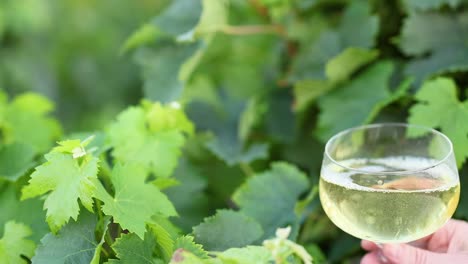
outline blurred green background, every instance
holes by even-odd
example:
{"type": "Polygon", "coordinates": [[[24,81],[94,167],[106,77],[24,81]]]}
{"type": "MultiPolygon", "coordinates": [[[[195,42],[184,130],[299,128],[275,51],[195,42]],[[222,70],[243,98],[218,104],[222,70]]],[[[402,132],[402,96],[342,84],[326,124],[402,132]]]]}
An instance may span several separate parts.
{"type": "MultiPolygon", "coordinates": [[[[230,196],[252,170],[260,171],[276,160],[284,160],[295,164],[308,174],[313,185],[318,181],[324,143],[332,134],[349,127],[366,123],[391,121],[417,123],[438,128],[452,139],[456,150],[463,190],[468,186],[467,166],[461,166],[468,155],[468,104],[466,100],[468,79],[468,22],[467,3],[463,0],[398,1],[290,0],[131,0],[2,0],[0,4],[0,87],[12,97],[30,90],[44,95],[56,103],[55,116],[60,120],[66,133],[104,129],[122,109],[145,98],[166,103],[177,101],[185,106],[199,133],[188,145],[176,176],[197,182],[196,186],[181,186],[199,194],[198,198],[172,196],[180,207],[188,210],[181,214],[180,225],[188,231],[216,208],[231,207],[230,196]],[[438,78],[452,79],[434,88],[425,88],[424,84],[438,78]],[[423,113],[414,106],[423,106],[423,113]]],[[[320,259],[319,246],[330,263],[355,263],[362,254],[357,240],[338,230],[324,214],[317,198],[306,209],[297,239],[320,259]]],[[[456,218],[468,219],[468,193],[463,191],[456,218]]]]}

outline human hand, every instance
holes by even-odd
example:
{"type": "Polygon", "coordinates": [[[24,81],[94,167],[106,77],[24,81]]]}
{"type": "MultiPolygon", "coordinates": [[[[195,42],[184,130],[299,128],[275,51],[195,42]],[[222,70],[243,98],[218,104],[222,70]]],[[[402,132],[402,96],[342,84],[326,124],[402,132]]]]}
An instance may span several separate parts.
{"type": "Polygon", "coordinates": [[[379,264],[383,263],[414,264],[440,264],[444,263],[455,264],[468,264],[468,223],[463,221],[455,220],[450,220],[447,224],[433,234],[429,236],[408,244],[384,244],[382,248],[378,247],[375,243],[363,240],[361,243],[362,248],[370,252],[365,255],[361,260],[361,264],[379,264]],[[383,261],[383,256],[387,261],[383,261]]]}

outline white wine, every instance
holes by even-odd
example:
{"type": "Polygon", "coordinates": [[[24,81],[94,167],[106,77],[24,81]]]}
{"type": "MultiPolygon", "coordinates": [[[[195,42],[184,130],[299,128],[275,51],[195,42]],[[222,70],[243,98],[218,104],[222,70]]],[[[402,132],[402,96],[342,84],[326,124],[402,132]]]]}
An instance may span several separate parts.
{"type": "Polygon", "coordinates": [[[333,223],[346,232],[356,237],[381,243],[404,243],[424,237],[436,231],[453,215],[459,201],[460,187],[457,175],[451,168],[443,164],[433,168],[428,171],[410,175],[405,173],[397,174],[392,172],[408,170],[430,164],[434,164],[434,160],[411,157],[391,158],[366,160],[358,159],[339,161],[346,166],[364,171],[374,171],[379,173],[373,174],[363,174],[358,171],[346,170],[334,164],[330,164],[322,168],[320,183],[320,199],[326,213],[333,223]],[[386,171],[394,171],[385,175],[386,171]]]}

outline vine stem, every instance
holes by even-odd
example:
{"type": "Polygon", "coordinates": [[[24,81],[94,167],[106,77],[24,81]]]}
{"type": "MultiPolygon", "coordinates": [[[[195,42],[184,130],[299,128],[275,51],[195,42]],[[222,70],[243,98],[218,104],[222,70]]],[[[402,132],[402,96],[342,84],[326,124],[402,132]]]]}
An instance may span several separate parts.
{"type": "Polygon", "coordinates": [[[113,244],[114,240],[111,235],[110,233],[110,229],[108,229],[105,235],[105,241],[110,247],[113,244]]]}
{"type": "Polygon", "coordinates": [[[265,25],[261,24],[257,25],[243,25],[239,26],[227,25],[223,25],[206,28],[197,32],[199,34],[204,34],[220,32],[226,34],[231,35],[244,36],[248,35],[265,34],[269,34],[278,35],[284,37],[287,35],[286,31],[282,25],[264,24],[265,25]]]}
{"type": "Polygon", "coordinates": [[[255,173],[255,172],[249,164],[241,162],[240,164],[239,162],[239,165],[241,169],[247,177],[252,177],[255,173]]]}
{"type": "Polygon", "coordinates": [[[274,34],[282,36],[286,36],[286,32],[283,26],[279,25],[249,25],[239,26],[225,25],[220,28],[220,31],[226,34],[233,35],[244,35],[267,34],[274,34]]]}

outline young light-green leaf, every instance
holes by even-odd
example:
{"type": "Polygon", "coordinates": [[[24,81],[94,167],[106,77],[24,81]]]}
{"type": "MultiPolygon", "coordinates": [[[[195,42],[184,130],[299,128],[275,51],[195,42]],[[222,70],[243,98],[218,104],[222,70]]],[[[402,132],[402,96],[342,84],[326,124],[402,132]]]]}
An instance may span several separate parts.
{"type": "Polygon", "coordinates": [[[33,241],[27,239],[32,233],[31,229],[23,224],[10,221],[5,224],[3,236],[0,240],[0,259],[2,263],[11,264],[24,264],[29,263],[20,256],[23,255],[29,258],[34,254],[35,245],[33,241]]]}
{"type": "Polygon", "coordinates": [[[153,106],[145,104],[145,107],[131,107],[122,112],[118,117],[116,122],[111,125],[108,133],[111,144],[114,148],[112,154],[119,162],[127,163],[131,162],[141,165],[148,171],[153,173],[159,177],[169,177],[175,168],[180,154],[180,149],[185,142],[184,132],[190,135],[193,131],[193,125],[190,123],[181,109],[174,109],[170,110],[171,106],[166,106],[162,107],[157,104],[153,106]]]}
{"type": "Polygon", "coordinates": [[[102,207],[104,213],[113,217],[115,223],[119,223],[123,228],[135,233],[141,238],[145,237],[146,223],[151,222],[151,217],[157,214],[164,216],[175,216],[177,214],[172,204],[164,194],[156,187],[150,183],[145,183],[147,175],[146,171],[143,167],[133,164],[116,165],[112,172],[111,179],[115,192],[114,197],[110,196],[101,184],[97,184],[96,197],[105,203],[102,207]]]}
{"type": "Polygon", "coordinates": [[[56,119],[50,117],[50,113],[54,107],[53,103],[43,96],[33,93],[25,93],[16,97],[6,108],[4,115],[4,123],[2,127],[4,133],[5,141],[8,143],[19,141],[23,143],[31,145],[37,152],[44,152],[48,150],[61,135],[62,130],[60,125],[56,119]]]}
{"type": "Polygon", "coordinates": [[[461,167],[468,155],[468,121],[468,100],[460,102],[457,96],[457,87],[453,80],[441,77],[424,83],[416,95],[417,104],[410,109],[410,115],[408,119],[408,123],[423,125],[438,128],[450,138],[453,143],[454,151],[458,166],[461,167]]]}
{"type": "Polygon", "coordinates": [[[22,190],[22,199],[26,199],[46,194],[47,197],[44,203],[44,207],[47,211],[47,221],[52,231],[55,233],[68,221],[70,217],[76,220],[80,211],[78,200],[79,199],[85,208],[92,212],[94,192],[96,188],[93,183],[93,179],[97,179],[98,165],[98,159],[90,155],[83,156],[81,161],[73,158],[72,154],[64,154],[53,150],[49,153],[45,155],[47,162],[37,167],[32,174],[28,184],[22,190]]]}

